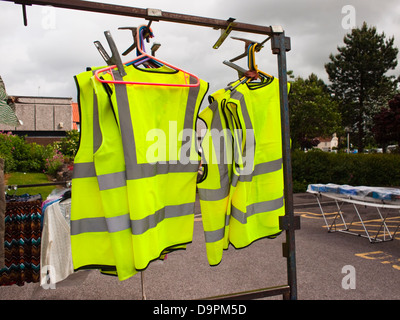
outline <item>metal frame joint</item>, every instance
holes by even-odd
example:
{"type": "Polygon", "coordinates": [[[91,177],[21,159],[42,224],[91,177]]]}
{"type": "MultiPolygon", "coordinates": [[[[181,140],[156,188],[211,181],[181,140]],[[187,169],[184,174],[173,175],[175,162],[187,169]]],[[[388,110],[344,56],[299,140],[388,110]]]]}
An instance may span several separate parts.
{"type": "Polygon", "coordinates": [[[292,230],[297,230],[301,229],[300,216],[295,216],[291,217],[286,215],[284,216],[280,216],[279,219],[279,226],[281,230],[289,230],[294,229],[292,230]]]}
{"type": "Polygon", "coordinates": [[[279,54],[282,48],[284,48],[286,52],[289,52],[291,49],[291,41],[290,37],[285,37],[283,31],[282,33],[276,34],[273,35],[271,39],[271,45],[272,53],[275,54],[279,54]],[[283,40],[283,44],[282,42],[283,40]]]}

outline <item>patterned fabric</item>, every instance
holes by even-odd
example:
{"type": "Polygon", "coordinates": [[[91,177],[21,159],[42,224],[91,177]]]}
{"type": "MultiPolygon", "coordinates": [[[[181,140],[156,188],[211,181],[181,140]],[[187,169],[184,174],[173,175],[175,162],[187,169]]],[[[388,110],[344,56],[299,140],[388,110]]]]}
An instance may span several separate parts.
{"type": "Polygon", "coordinates": [[[16,284],[21,287],[26,282],[40,282],[40,259],[41,237],[41,197],[36,197],[15,197],[6,201],[5,224],[4,247],[5,267],[0,270],[0,286],[16,284]]]}
{"type": "Polygon", "coordinates": [[[17,126],[21,125],[14,111],[10,105],[7,102],[8,97],[6,91],[4,83],[0,75],[0,123],[1,123],[8,125],[17,126]]]}
{"type": "Polygon", "coordinates": [[[1,101],[6,101],[8,97],[6,92],[4,83],[0,75],[0,101],[3,100],[1,101]]]}
{"type": "Polygon", "coordinates": [[[4,159],[0,159],[0,269],[1,269],[5,266],[4,255],[4,240],[5,220],[5,210],[6,208],[4,184],[4,159]]]}

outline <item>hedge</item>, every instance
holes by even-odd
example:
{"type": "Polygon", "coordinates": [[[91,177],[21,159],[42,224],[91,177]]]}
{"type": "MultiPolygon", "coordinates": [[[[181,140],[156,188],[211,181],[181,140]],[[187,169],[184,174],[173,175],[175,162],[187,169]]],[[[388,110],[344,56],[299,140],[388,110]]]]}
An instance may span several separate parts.
{"type": "Polygon", "coordinates": [[[313,151],[305,153],[300,151],[293,151],[292,157],[293,192],[306,192],[308,184],[320,183],[324,184],[329,183],[353,185],[354,186],[367,186],[396,187],[400,186],[400,154],[360,154],[330,153],[319,151],[313,151]]]}
{"type": "Polygon", "coordinates": [[[67,132],[66,137],[62,138],[60,142],[55,142],[46,146],[44,146],[34,143],[27,143],[24,138],[13,134],[10,132],[0,132],[0,158],[4,158],[4,170],[6,173],[13,172],[44,172],[54,176],[61,166],[65,163],[71,162],[77,150],[79,139],[79,133],[75,130],[67,132]]]}

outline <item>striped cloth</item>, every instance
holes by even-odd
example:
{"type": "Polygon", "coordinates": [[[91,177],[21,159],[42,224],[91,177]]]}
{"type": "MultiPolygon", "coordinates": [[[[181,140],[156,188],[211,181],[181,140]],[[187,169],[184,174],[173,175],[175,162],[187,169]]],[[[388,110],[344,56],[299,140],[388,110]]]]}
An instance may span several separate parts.
{"type": "Polygon", "coordinates": [[[41,196],[29,196],[31,197],[18,196],[12,197],[6,201],[5,223],[4,246],[4,258],[5,266],[0,269],[0,286],[4,286],[15,285],[22,286],[26,283],[40,282],[40,264],[41,232],[41,196]]]}
{"type": "Polygon", "coordinates": [[[0,123],[13,126],[17,126],[21,125],[14,111],[10,105],[7,102],[8,97],[6,91],[4,83],[0,75],[0,123]]]}
{"type": "Polygon", "coordinates": [[[5,215],[6,205],[5,194],[4,181],[5,183],[4,174],[4,159],[0,159],[0,269],[1,269],[5,266],[4,249],[4,244],[5,222],[5,215]]]}

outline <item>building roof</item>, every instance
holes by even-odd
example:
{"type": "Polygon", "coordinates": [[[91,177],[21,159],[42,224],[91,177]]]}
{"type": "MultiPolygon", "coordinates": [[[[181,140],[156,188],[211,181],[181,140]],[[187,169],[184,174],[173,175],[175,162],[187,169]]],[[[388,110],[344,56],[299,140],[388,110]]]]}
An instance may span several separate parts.
{"type": "Polygon", "coordinates": [[[78,103],[74,102],[71,103],[73,111],[72,113],[73,123],[73,128],[74,130],[78,130],[78,125],[76,125],[80,122],[80,118],[79,109],[78,103]]]}

